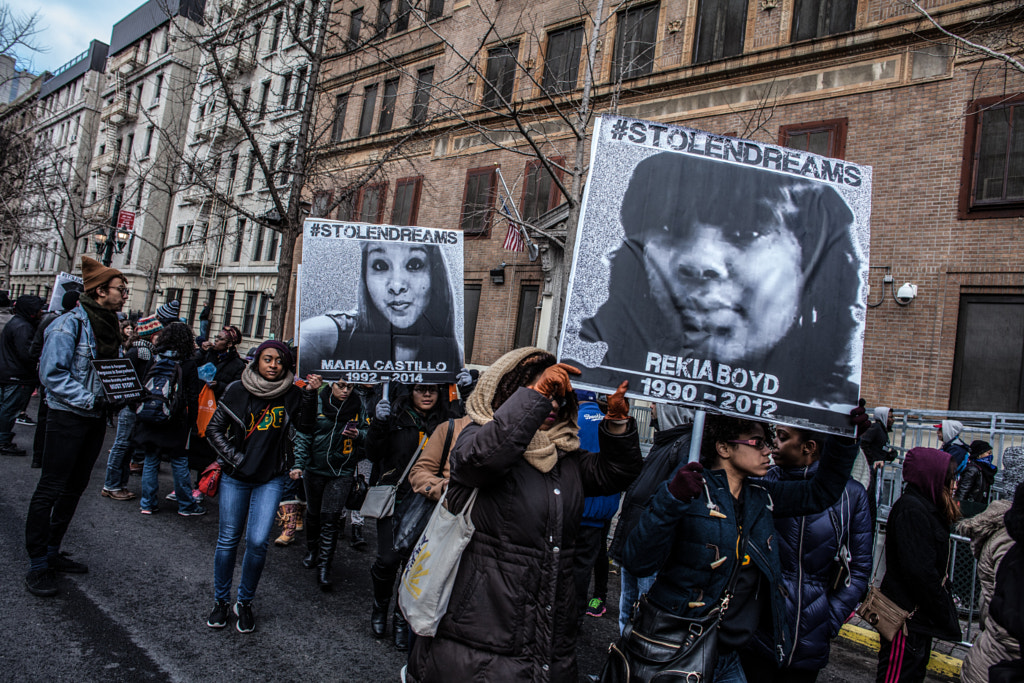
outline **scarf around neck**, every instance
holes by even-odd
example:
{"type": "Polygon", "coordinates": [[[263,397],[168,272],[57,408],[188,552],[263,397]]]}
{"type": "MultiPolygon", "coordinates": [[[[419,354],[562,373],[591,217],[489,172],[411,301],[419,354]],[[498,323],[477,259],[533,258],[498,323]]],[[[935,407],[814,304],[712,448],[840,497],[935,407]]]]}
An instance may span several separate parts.
{"type": "Polygon", "coordinates": [[[274,381],[267,380],[259,374],[255,367],[257,360],[245,367],[241,377],[244,388],[258,398],[269,399],[275,399],[285,394],[292,387],[294,380],[294,374],[289,370],[281,379],[274,381]]]}
{"type": "Polygon", "coordinates": [[[119,348],[123,342],[116,313],[103,307],[87,294],[82,293],[78,301],[86,313],[97,342],[97,358],[104,359],[117,358],[119,348]]]}
{"type": "MultiPolygon", "coordinates": [[[[543,473],[551,471],[558,460],[559,452],[572,452],[578,450],[580,446],[578,434],[579,428],[574,414],[567,419],[558,422],[546,431],[537,430],[523,454],[524,459],[537,470],[543,473]]],[[[527,347],[512,351],[499,358],[481,377],[476,388],[468,399],[466,407],[467,413],[474,423],[484,425],[494,420],[492,402],[501,378],[527,357],[543,350],[538,348],[527,347]]]]}

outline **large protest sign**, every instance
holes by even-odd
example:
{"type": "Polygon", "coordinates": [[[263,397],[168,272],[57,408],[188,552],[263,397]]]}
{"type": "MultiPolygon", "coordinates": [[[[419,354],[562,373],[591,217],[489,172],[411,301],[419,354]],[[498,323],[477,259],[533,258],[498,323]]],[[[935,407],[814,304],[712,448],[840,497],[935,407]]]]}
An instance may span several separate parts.
{"type": "Polygon", "coordinates": [[[795,150],[683,128],[606,115],[597,122],[560,343],[559,358],[582,368],[579,386],[611,392],[624,378],[630,380],[630,395],[841,434],[853,433],[847,417],[859,394],[867,289],[871,168],[795,150]]]}
{"type": "Polygon", "coordinates": [[[325,379],[364,383],[392,380],[408,383],[427,382],[431,383],[452,382],[461,365],[463,342],[463,233],[455,230],[350,223],[320,219],[305,220],[301,267],[298,286],[299,314],[299,374],[320,373],[325,379]]]}
{"type": "Polygon", "coordinates": [[[79,276],[64,272],[60,272],[56,277],[48,306],[48,310],[53,311],[62,311],[62,299],[65,294],[70,291],[83,292],[83,279],[79,276]]]}

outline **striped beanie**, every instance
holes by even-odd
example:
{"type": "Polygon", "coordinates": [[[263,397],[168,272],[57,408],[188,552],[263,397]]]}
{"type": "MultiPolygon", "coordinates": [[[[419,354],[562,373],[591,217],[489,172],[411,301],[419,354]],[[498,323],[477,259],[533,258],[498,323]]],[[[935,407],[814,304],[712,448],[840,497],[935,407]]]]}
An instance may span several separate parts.
{"type": "Polygon", "coordinates": [[[156,316],[162,323],[174,322],[178,322],[180,317],[180,304],[178,300],[174,300],[157,307],[156,316]]]}
{"type": "Polygon", "coordinates": [[[138,337],[147,337],[159,332],[163,329],[163,326],[155,315],[139,319],[136,328],[136,333],[138,337]]]}

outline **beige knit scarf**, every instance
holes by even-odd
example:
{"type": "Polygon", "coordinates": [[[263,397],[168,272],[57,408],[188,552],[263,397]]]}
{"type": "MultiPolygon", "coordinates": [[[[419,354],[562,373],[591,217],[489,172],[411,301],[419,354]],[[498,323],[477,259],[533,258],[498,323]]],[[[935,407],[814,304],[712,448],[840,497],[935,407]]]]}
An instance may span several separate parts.
{"type": "MultiPolygon", "coordinates": [[[[467,402],[466,411],[475,424],[484,425],[495,419],[492,402],[501,378],[529,356],[545,350],[533,347],[527,347],[514,350],[504,355],[485,371],[467,402]]],[[[549,430],[536,432],[523,455],[527,462],[542,473],[547,473],[553,468],[559,457],[559,452],[564,453],[576,451],[580,445],[576,415],[572,414],[568,419],[558,422],[549,430]]]]}
{"type": "Polygon", "coordinates": [[[288,391],[294,382],[294,374],[289,370],[281,379],[273,381],[268,380],[258,373],[255,367],[258,361],[254,361],[245,368],[240,379],[248,392],[262,399],[272,399],[280,397],[288,391]]]}

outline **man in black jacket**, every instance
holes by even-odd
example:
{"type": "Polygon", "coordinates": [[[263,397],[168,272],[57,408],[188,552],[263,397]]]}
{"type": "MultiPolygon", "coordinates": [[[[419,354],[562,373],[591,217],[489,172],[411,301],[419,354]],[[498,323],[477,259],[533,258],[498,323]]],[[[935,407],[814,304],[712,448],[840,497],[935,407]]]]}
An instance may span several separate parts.
{"type": "Polygon", "coordinates": [[[33,295],[22,295],[14,303],[14,316],[0,334],[0,455],[24,456],[28,453],[14,444],[13,426],[19,414],[27,405],[37,381],[36,368],[36,359],[31,356],[30,349],[43,306],[43,299],[33,295]]]}

